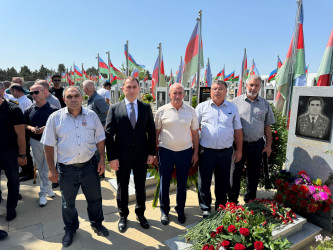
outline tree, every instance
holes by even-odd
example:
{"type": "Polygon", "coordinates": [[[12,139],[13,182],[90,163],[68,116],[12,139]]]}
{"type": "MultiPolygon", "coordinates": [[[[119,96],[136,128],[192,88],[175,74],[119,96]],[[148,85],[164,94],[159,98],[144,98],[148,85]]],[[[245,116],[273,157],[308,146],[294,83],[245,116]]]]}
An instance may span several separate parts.
{"type": "Polygon", "coordinates": [[[98,75],[98,71],[95,67],[91,67],[86,70],[87,75],[99,76],[98,75]]]}
{"type": "Polygon", "coordinates": [[[32,79],[32,75],[31,70],[27,67],[29,66],[23,65],[25,66],[21,67],[21,69],[19,73],[19,76],[24,78],[25,81],[32,81],[36,79],[32,79]]]}
{"type": "Polygon", "coordinates": [[[39,70],[38,75],[38,79],[44,79],[48,76],[47,75],[51,73],[51,71],[49,69],[45,68],[43,64],[42,64],[39,70]]]}
{"type": "Polygon", "coordinates": [[[15,68],[13,67],[9,69],[8,67],[7,72],[7,80],[10,80],[11,82],[12,78],[13,77],[17,77],[18,75],[18,74],[15,68]]]}
{"type": "Polygon", "coordinates": [[[61,73],[59,74],[64,73],[66,72],[66,70],[65,65],[63,64],[59,64],[58,67],[58,73],[61,73]]]}

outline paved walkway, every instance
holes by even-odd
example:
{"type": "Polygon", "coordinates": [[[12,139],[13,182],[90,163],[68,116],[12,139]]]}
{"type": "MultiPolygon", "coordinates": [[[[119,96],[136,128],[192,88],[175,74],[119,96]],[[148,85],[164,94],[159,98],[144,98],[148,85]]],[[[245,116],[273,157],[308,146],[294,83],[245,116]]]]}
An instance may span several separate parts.
{"type": "MultiPolygon", "coordinates": [[[[80,226],[72,244],[68,249],[128,249],[138,250],[143,249],[168,249],[164,241],[184,233],[185,227],[200,220],[201,218],[201,211],[198,206],[198,201],[196,192],[194,188],[189,189],[187,193],[187,201],[185,211],[187,218],[185,225],[180,225],[177,219],[177,215],[174,209],[176,202],[176,196],[174,191],[170,196],[171,201],[170,224],[167,226],[162,225],[160,221],[160,211],[158,207],[154,209],[152,207],[152,198],[148,196],[146,205],[147,207],[145,214],[150,224],[149,230],[142,229],[136,220],[134,211],[135,203],[131,203],[129,207],[130,211],[128,226],[128,230],[123,234],[118,232],[117,227],[119,216],[117,212],[115,194],[107,180],[114,177],[110,172],[106,172],[106,178],[101,182],[102,186],[103,208],[105,220],[104,224],[110,231],[110,235],[106,238],[96,235],[92,230],[89,222],[87,218],[86,201],[81,191],[77,198],[76,205],[79,214],[80,226]]],[[[0,241],[0,250],[14,249],[17,250],[25,249],[42,250],[57,249],[62,249],[61,241],[64,234],[61,212],[61,198],[59,188],[55,189],[56,197],[53,199],[48,198],[48,202],[47,206],[42,208],[38,206],[38,201],[39,183],[33,185],[32,180],[21,183],[20,192],[24,198],[18,203],[17,212],[17,218],[10,222],[5,221],[6,209],[5,207],[7,194],[6,179],[3,173],[1,180],[1,187],[4,199],[0,205],[0,229],[5,230],[10,234],[6,240],[0,241]]],[[[267,192],[259,194],[260,197],[269,196],[273,193],[267,192]]]]}

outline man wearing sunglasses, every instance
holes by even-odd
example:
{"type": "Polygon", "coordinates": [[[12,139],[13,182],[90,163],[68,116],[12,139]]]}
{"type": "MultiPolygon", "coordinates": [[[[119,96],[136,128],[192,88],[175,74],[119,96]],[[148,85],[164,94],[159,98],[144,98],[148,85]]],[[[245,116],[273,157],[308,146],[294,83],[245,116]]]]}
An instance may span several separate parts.
{"type": "Polygon", "coordinates": [[[43,87],[43,89],[42,91],[44,92],[47,102],[48,102],[53,105],[59,109],[61,109],[61,105],[60,102],[57,97],[56,97],[49,92],[49,83],[45,80],[37,80],[35,83],[35,85],[39,85],[43,87]]]}
{"type": "Polygon", "coordinates": [[[76,86],[69,86],[64,89],[63,96],[67,107],[54,112],[47,121],[41,141],[45,146],[45,152],[46,158],[49,168],[49,179],[54,183],[59,181],[63,204],[62,205],[62,213],[65,226],[65,234],[62,241],[63,247],[68,247],[72,243],[75,233],[79,226],[78,214],[75,206],[75,202],[80,186],[88,204],[88,215],[92,228],[96,234],[106,237],[109,235],[109,231],[102,225],[103,218],[101,187],[99,176],[103,174],[105,169],[105,133],[102,125],[96,113],[82,106],[83,97],[80,88],[76,86]],[[96,161],[95,152],[97,149],[100,156],[100,161],[96,161]],[[54,158],[55,147],[56,147],[57,165],[54,158]]]}
{"type": "Polygon", "coordinates": [[[58,74],[56,74],[52,76],[52,80],[53,86],[50,88],[49,92],[53,95],[58,99],[60,103],[62,108],[66,106],[66,105],[63,99],[63,92],[64,88],[62,87],[61,86],[61,76],[58,74]]]}
{"type": "Polygon", "coordinates": [[[46,206],[47,202],[47,196],[52,197],[52,199],[55,195],[51,189],[50,182],[48,178],[48,173],[49,171],[45,157],[43,144],[40,143],[41,138],[48,118],[52,113],[59,109],[54,106],[49,104],[46,100],[43,87],[39,85],[33,85],[30,89],[30,94],[35,102],[24,112],[26,131],[30,138],[30,143],[32,150],[35,163],[39,173],[40,181],[39,204],[40,208],[46,206]]]}

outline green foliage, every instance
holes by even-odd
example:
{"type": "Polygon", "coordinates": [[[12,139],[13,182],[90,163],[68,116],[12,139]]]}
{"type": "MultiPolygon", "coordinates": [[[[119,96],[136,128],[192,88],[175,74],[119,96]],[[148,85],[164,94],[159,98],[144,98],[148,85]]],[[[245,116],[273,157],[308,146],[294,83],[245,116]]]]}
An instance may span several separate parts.
{"type": "Polygon", "coordinates": [[[320,243],[317,247],[313,248],[311,245],[311,250],[332,250],[333,248],[333,242],[332,238],[331,238],[327,236],[324,239],[321,234],[320,234],[315,237],[317,242],[319,241],[320,243]]]}
{"type": "Polygon", "coordinates": [[[61,74],[61,73],[65,73],[66,71],[65,65],[64,64],[60,64],[59,63],[57,72],[61,74]]]}
{"type": "Polygon", "coordinates": [[[192,96],[192,107],[195,108],[196,108],[197,104],[197,96],[192,96]]]}
{"type": "Polygon", "coordinates": [[[98,71],[95,67],[91,67],[87,69],[86,70],[87,75],[93,75],[98,76],[98,71]]]}
{"type": "Polygon", "coordinates": [[[149,103],[154,101],[153,96],[150,94],[145,94],[143,97],[143,101],[147,101],[149,103]]]}
{"type": "Polygon", "coordinates": [[[119,102],[122,101],[125,97],[125,95],[123,93],[119,98],[119,102]]]}

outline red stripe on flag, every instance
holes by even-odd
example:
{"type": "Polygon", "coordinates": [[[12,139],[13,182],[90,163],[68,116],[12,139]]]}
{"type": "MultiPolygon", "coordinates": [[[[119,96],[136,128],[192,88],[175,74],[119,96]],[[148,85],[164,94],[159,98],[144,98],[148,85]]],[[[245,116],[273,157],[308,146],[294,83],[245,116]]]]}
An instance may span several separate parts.
{"type": "Polygon", "coordinates": [[[299,25],[299,29],[298,40],[297,49],[304,49],[304,41],[303,30],[303,26],[301,22],[299,25]]]}

